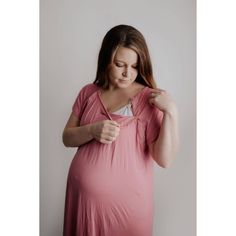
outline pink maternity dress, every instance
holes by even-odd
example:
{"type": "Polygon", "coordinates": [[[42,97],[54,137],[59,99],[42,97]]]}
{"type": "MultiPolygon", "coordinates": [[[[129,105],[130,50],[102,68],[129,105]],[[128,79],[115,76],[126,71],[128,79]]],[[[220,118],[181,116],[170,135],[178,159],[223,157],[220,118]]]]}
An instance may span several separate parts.
{"type": "Polygon", "coordinates": [[[116,140],[110,144],[102,144],[94,139],[78,148],[70,167],[68,175],[65,204],[64,223],[63,236],[152,236],[153,212],[153,167],[154,161],[149,152],[148,146],[157,139],[162,121],[163,113],[156,107],[149,105],[148,98],[150,91],[149,87],[143,88],[138,94],[131,98],[133,116],[126,116],[110,113],[107,111],[101,99],[101,90],[94,84],[88,84],[82,88],[73,106],[73,113],[80,119],[80,125],[84,125],[107,119],[114,120],[120,124],[120,133],[116,140]]]}

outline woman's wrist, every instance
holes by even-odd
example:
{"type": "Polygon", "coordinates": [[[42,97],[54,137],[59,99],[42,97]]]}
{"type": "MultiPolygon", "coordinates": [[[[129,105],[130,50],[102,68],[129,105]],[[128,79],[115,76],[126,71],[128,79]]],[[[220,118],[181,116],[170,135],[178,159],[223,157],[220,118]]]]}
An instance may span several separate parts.
{"type": "Polygon", "coordinates": [[[92,139],[94,138],[93,133],[93,124],[88,124],[87,126],[86,124],[86,129],[89,137],[92,139]]]}

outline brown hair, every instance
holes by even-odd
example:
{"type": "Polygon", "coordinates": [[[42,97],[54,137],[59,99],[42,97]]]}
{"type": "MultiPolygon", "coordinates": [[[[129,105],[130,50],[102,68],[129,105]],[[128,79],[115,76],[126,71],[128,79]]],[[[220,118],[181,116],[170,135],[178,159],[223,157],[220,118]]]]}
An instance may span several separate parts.
{"type": "Polygon", "coordinates": [[[113,54],[119,46],[121,46],[132,49],[138,54],[138,74],[135,81],[151,88],[156,88],[156,84],[154,80],[151,61],[147,45],[145,40],[142,34],[138,30],[131,26],[127,25],[119,25],[110,29],[106,34],[103,40],[99,54],[98,61],[96,77],[93,83],[102,88],[106,89],[108,86],[108,67],[111,62],[113,54]]]}

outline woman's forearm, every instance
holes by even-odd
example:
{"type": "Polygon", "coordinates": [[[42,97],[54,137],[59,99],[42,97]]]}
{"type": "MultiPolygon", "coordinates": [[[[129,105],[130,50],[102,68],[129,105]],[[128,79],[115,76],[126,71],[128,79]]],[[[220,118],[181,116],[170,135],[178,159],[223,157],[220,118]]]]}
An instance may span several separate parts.
{"type": "Polygon", "coordinates": [[[178,121],[178,112],[176,108],[175,108],[168,112],[164,112],[164,115],[158,139],[157,139],[153,145],[153,157],[156,162],[162,167],[166,168],[169,167],[176,155],[179,144],[179,140],[178,121]]]}
{"type": "Polygon", "coordinates": [[[92,140],[93,138],[92,134],[91,133],[91,124],[77,127],[70,127],[65,129],[63,133],[63,142],[66,147],[78,147],[92,140]]]}

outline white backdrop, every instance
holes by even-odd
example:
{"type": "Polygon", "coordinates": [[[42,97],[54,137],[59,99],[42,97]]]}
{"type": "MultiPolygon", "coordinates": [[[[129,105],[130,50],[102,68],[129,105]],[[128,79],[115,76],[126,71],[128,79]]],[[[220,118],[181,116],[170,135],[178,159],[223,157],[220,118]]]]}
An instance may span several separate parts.
{"type": "Polygon", "coordinates": [[[77,148],[64,148],[62,141],[62,133],[71,110],[72,105],[81,87],[93,81],[95,77],[98,52],[105,33],[112,27],[118,24],[128,24],[132,25],[142,32],[148,44],[152,60],[155,78],[159,87],[168,91],[174,99],[179,109],[181,147],[176,160],[168,170],[155,166],[155,212],[153,236],[196,236],[196,87],[196,31],[195,0],[190,0],[114,1],[49,0],[41,0],[40,5],[40,135],[40,236],[58,236],[62,234],[65,192],[67,175],[70,163],[77,148]]]}

